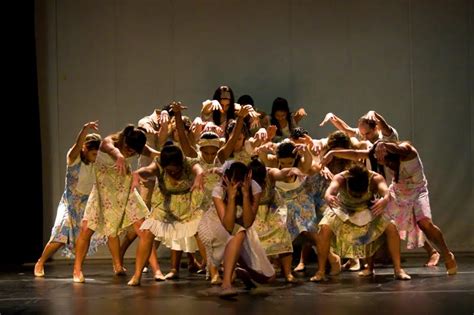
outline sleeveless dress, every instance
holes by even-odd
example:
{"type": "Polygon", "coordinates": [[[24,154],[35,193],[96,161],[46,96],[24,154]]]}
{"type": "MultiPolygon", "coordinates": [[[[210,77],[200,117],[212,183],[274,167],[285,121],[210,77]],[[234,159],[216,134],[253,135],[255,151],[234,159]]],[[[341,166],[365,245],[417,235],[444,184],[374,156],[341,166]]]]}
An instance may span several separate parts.
{"type": "MultiPolygon", "coordinates": [[[[51,236],[49,242],[63,243],[65,245],[61,253],[64,257],[75,258],[75,243],[79,233],[81,224],[88,198],[92,188],[93,178],[94,165],[92,163],[87,165],[81,161],[80,155],[74,162],[66,167],[65,188],[62,197],[57,208],[57,212],[55,222],[51,232],[51,236]]],[[[96,252],[98,247],[106,242],[106,239],[94,234],[91,239],[89,249],[87,254],[91,255],[96,252]]]]}
{"type": "Polygon", "coordinates": [[[140,228],[142,230],[147,229],[154,234],[157,240],[161,241],[164,245],[173,250],[188,252],[193,253],[198,249],[195,235],[197,232],[197,228],[203,212],[201,206],[203,198],[204,192],[198,190],[190,191],[194,181],[194,176],[192,172],[192,159],[186,158],[184,164],[183,174],[180,180],[174,181],[159,167],[156,186],[153,192],[151,204],[151,212],[140,228]]]}
{"type": "Polygon", "coordinates": [[[127,163],[128,174],[122,175],[115,169],[115,161],[106,153],[99,151],[95,165],[95,175],[96,181],[94,185],[85,210],[84,219],[88,221],[88,227],[101,235],[110,236],[115,237],[134,223],[146,217],[149,212],[147,207],[142,198],[136,189],[131,190],[132,178],[130,171],[130,158],[126,159],[127,163]]]}
{"type": "Polygon", "coordinates": [[[292,238],[286,225],[286,213],[282,212],[283,207],[281,207],[283,202],[277,195],[275,189],[275,185],[267,176],[264,190],[259,205],[257,213],[253,226],[257,232],[261,244],[265,251],[267,256],[269,256],[293,252],[292,238]]]}
{"type": "Polygon", "coordinates": [[[416,158],[406,161],[401,161],[400,166],[398,183],[393,181],[389,188],[391,198],[387,209],[387,213],[395,222],[399,231],[400,238],[407,241],[407,249],[422,247],[425,241],[425,236],[417,224],[419,220],[426,218],[432,219],[429,200],[429,194],[427,186],[427,181],[423,169],[423,165],[418,155],[416,158]]]}
{"type": "Polygon", "coordinates": [[[334,208],[329,207],[319,225],[329,225],[335,236],[332,241],[332,245],[333,251],[341,257],[350,258],[363,258],[373,256],[383,243],[382,235],[390,222],[388,218],[384,215],[373,217],[369,209],[371,202],[375,197],[375,193],[370,190],[372,180],[375,173],[371,172],[369,176],[369,188],[361,197],[355,198],[348,193],[347,182],[347,171],[343,175],[346,179],[346,185],[339,190],[338,197],[340,203],[340,207],[334,208]]]}
{"type": "MultiPolygon", "coordinates": [[[[246,236],[241,249],[240,256],[248,267],[255,271],[268,277],[273,276],[275,272],[273,267],[268,258],[261,244],[257,233],[253,227],[253,225],[247,229],[236,222],[232,233],[229,233],[224,227],[218,215],[213,203],[211,208],[204,213],[198,229],[199,236],[205,247],[209,263],[219,267],[224,258],[224,253],[228,242],[240,231],[245,231],[246,236]]],[[[213,191],[212,195],[217,198],[224,199],[225,193],[222,186],[218,184],[213,191]]],[[[262,191],[260,187],[255,181],[252,181],[252,192],[254,195],[262,191]]],[[[242,208],[238,205],[237,210],[236,218],[241,218],[242,214],[242,208]]]]}

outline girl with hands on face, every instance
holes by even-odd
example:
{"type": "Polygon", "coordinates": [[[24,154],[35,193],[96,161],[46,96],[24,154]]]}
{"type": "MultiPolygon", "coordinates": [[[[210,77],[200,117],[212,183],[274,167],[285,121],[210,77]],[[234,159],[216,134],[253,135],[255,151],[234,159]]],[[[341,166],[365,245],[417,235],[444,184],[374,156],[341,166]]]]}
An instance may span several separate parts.
{"type": "Polygon", "coordinates": [[[213,199],[213,206],[204,214],[199,226],[199,235],[205,245],[208,259],[213,265],[219,266],[223,260],[224,272],[220,295],[225,296],[237,295],[237,291],[232,287],[232,276],[235,270],[238,277],[242,279],[248,288],[255,286],[252,279],[263,284],[275,278],[274,270],[261,245],[257,234],[253,227],[253,224],[261,196],[261,188],[252,178],[252,174],[248,169],[246,165],[240,162],[227,162],[221,184],[215,187],[212,193],[213,199]],[[236,263],[240,264],[236,269],[236,263]]]}

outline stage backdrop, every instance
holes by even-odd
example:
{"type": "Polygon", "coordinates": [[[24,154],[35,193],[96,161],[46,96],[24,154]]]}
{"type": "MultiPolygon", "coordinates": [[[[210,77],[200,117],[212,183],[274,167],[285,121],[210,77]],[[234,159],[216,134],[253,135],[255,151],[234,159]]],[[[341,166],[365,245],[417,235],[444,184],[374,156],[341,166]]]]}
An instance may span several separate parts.
{"type": "MultiPolygon", "coordinates": [[[[180,100],[189,106],[188,115],[197,116],[203,100],[210,98],[217,87],[224,84],[230,85],[237,96],[250,93],[258,107],[268,111],[274,98],[280,96],[288,99],[292,109],[303,106],[309,115],[300,123],[316,138],[324,137],[335,128],[318,126],[327,112],[333,112],[355,127],[358,118],[369,110],[377,110],[398,130],[401,139],[411,141],[419,150],[428,180],[434,222],[443,230],[449,246],[456,251],[472,251],[474,247],[473,177],[474,151],[473,131],[474,83],[474,2],[467,0],[442,1],[438,0],[367,0],[357,1],[337,0],[299,1],[295,0],[161,1],[108,1],[38,0],[36,4],[36,36],[43,163],[44,211],[44,243],[48,240],[57,205],[64,188],[66,153],[84,122],[100,120],[100,132],[104,136],[121,129],[128,123],[134,123],[171,100],[180,100]]],[[[96,257],[109,256],[105,247],[96,257]]]]}

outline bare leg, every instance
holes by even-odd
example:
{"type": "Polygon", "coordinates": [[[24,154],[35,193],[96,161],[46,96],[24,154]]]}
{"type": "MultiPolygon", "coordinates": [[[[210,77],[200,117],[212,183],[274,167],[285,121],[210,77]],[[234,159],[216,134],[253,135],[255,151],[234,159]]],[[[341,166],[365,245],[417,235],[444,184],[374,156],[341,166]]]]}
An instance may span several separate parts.
{"type": "Polygon", "coordinates": [[[292,257],[292,253],[282,253],[284,254],[279,254],[279,257],[281,264],[282,271],[285,278],[286,282],[291,283],[296,283],[297,281],[294,276],[293,276],[291,271],[292,257]]]}
{"type": "Polygon", "coordinates": [[[325,273],[326,262],[328,258],[330,249],[330,243],[332,236],[333,238],[333,233],[328,225],[320,225],[320,230],[318,234],[317,251],[318,249],[318,269],[314,276],[310,278],[310,281],[318,282],[324,279],[325,273]]]}
{"type": "Polygon", "coordinates": [[[372,276],[374,273],[374,266],[375,262],[373,257],[372,256],[370,257],[366,257],[366,262],[367,262],[366,266],[368,266],[357,274],[361,277],[365,277],[372,276]]]}
{"type": "Polygon", "coordinates": [[[144,230],[140,232],[140,238],[138,246],[136,255],[135,270],[134,274],[132,278],[128,283],[128,285],[135,286],[140,285],[141,278],[143,269],[147,260],[151,253],[154,239],[155,236],[148,230],[144,230]]]}
{"type": "Polygon", "coordinates": [[[181,257],[183,252],[181,251],[172,250],[171,253],[171,270],[165,275],[165,279],[175,279],[179,277],[179,272],[181,257]]]}
{"type": "Polygon", "coordinates": [[[195,235],[195,236],[201,258],[202,259],[201,262],[197,262],[197,264],[199,267],[198,273],[202,273],[206,271],[207,258],[205,246],[204,245],[200,239],[198,234],[195,235]]]}
{"type": "Polygon", "coordinates": [[[154,240],[152,245],[152,249],[148,260],[150,268],[152,269],[155,280],[159,281],[163,281],[166,279],[165,278],[161,270],[157,255],[157,248],[159,247],[160,243],[159,241],[154,240]]]}
{"type": "Polygon", "coordinates": [[[452,275],[457,273],[457,266],[455,258],[452,252],[448,248],[441,231],[436,225],[434,225],[431,219],[426,218],[421,220],[417,222],[421,230],[424,232],[430,242],[431,242],[435,245],[444,257],[446,269],[448,274],[452,275]]]}
{"type": "Polygon", "coordinates": [[[124,270],[122,263],[121,265],[120,248],[120,241],[118,236],[109,236],[108,239],[108,247],[112,257],[113,267],[114,274],[119,276],[124,275],[125,275],[125,268],[124,270]]]}
{"type": "MultiPolygon", "coordinates": [[[[398,230],[394,224],[390,223],[387,227],[385,231],[387,238],[387,244],[390,255],[391,255],[394,268],[394,275],[397,280],[408,280],[412,278],[401,268],[400,247],[400,240],[398,230]]],[[[369,269],[370,267],[370,261],[368,261],[369,269]]]]}
{"type": "Polygon", "coordinates": [[[425,241],[423,246],[426,251],[428,254],[428,259],[424,266],[427,267],[437,266],[439,261],[440,255],[438,251],[432,247],[430,243],[427,241],[425,241]]]}
{"type": "Polygon", "coordinates": [[[37,262],[34,267],[34,275],[37,277],[43,277],[44,275],[44,263],[62,247],[64,246],[64,243],[54,242],[48,242],[45,247],[43,251],[41,256],[37,262]]]}
{"type": "Polygon", "coordinates": [[[298,272],[304,271],[306,268],[305,264],[308,259],[310,254],[312,250],[312,245],[308,243],[304,243],[301,250],[299,263],[298,264],[294,269],[293,271],[298,272]]]}
{"type": "Polygon", "coordinates": [[[224,267],[223,282],[221,286],[222,290],[228,290],[232,289],[232,276],[238,259],[240,255],[241,248],[246,236],[245,231],[241,231],[236,234],[227,244],[224,254],[224,261],[223,263],[224,267]]]}
{"type": "Polygon", "coordinates": [[[134,240],[136,239],[137,235],[134,230],[128,230],[120,245],[120,262],[123,267],[124,263],[123,265],[124,260],[124,256],[127,250],[134,240]]]}
{"type": "Polygon", "coordinates": [[[74,262],[73,277],[73,282],[84,282],[84,277],[82,271],[82,266],[87,252],[90,244],[90,240],[94,232],[94,231],[87,227],[87,221],[83,220],[82,223],[80,232],[76,241],[76,257],[74,262]]]}

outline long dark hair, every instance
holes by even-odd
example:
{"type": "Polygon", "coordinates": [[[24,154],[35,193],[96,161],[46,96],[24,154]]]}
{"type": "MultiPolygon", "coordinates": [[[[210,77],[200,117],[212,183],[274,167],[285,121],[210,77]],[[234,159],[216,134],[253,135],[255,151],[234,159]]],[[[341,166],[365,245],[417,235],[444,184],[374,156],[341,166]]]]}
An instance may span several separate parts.
{"type": "MultiPolygon", "coordinates": [[[[236,118],[235,117],[235,104],[234,106],[235,100],[234,93],[230,87],[224,85],[216,89],[213,96],[213,100],[221,101],[221,99],[226,98],[230,99],[230,103],[227,109],[226,114],[226,118],[227,120],[236,118]],[[223,97],[224,95],[229,96],[227,97],[223,97]]],[[[218,126],[222,125],[221,124],[221,112],[218,110],[214,110],[212,114],[213,116],[213,122],[218,126]]]]}
{"type": "MultiPolygon", "coordinates": [[[[224,174],[230,182],[233,180],[243,183],[248,173],[248,167],[244,163],[235,161],[230,166],[230,167],[225,170],[224,174]]],[[[235,199],[236,205],[243,206],[243,200],[242,187],[238,187],[237,194],[235,199]]],[[[250,187],[249,195],[252,202],[253,198],[252,188],[250,187]]],[[[227,202],[227,196],[225,193],[224,202],[227,202]]]]}
{"type": "Polygon", "coordinates": [[[275,113],[278,111],[282,111],[287,112],[287,116],[286,118],[288,122],[288,125],[290,132],[293,130],[293,126],[291,117],[291,113],[289,107],[288,102],[285,98],[277,97],[273,102],[272,106],[271,115],[271,124],[277,126],[277,130],[276,135],[278,136],[282,136],[281,126],[278,122],[275,117],[275,113]]]}
{"type": "Polygon", "coordinates": [[[249,171],[252,171],[252,179],[254,180],[261,186],[262,190],[265,190],[266,180],[267,176],[267,172],[265,164],[256,156],[255,155],[251,157],[251,162],[249,162],[248,167],[249,171]]]}

